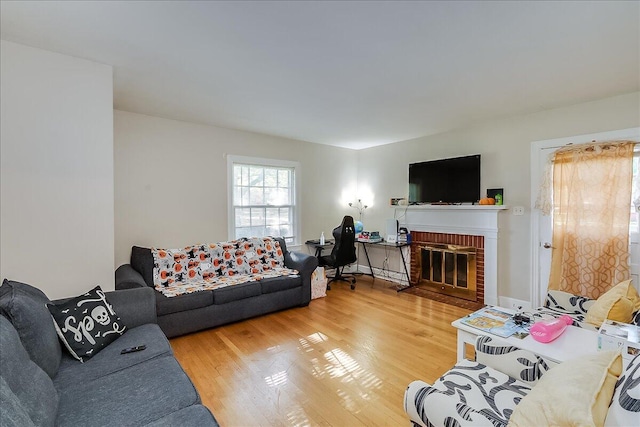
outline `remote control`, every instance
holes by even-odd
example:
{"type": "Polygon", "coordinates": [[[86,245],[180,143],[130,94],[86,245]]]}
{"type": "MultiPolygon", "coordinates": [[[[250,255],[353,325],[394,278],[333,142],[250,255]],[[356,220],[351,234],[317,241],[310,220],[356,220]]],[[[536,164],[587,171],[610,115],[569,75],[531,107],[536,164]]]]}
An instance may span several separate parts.
{"type": "Polygon", "coordinates": [[[146,345],[140,345],[138,346],[133,347],[129,348],[126,348],[121,351],[121,354],[125,354],[135,352],[141,351],[146,349],[146,345]]]}

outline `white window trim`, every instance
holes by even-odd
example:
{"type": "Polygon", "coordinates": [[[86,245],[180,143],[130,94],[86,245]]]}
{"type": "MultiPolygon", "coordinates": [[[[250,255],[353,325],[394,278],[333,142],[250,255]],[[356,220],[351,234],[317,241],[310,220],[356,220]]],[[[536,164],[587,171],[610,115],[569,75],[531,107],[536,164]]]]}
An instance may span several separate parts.
{"type": "Polygon", "coordinates": [[[227,155],[227,192],[228,222],[228,240],[234,239],[235,233],[235,215],[233,203],[233,190],[232,186],[233,180],[233,165],[237,163],[246,164],[251,164],[263,166],[285,167],[294,169],[294,203],[295,207],[294,214],[294,233],[295,237],[293,243],[286,246],[293,246],[300,245],[301,234],[301,226],[300,220],[301,216],[300,193],[301,171],[300,162],[284,160],[244,156],[233,155],[227,155]]]}

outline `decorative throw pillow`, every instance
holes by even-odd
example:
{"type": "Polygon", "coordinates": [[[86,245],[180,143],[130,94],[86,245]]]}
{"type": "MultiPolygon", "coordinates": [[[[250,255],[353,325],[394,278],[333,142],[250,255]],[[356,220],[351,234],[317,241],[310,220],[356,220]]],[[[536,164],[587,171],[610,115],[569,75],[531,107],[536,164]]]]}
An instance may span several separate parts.
{"type": "Polygon", "coordinates": [[[257,249],[262,247],[263,242],[261,238],[241,238],[236,241],[239,247],[244,250],[244,254],[247,265],[247,269],[246,274],[259,274],[264,271],[263,266],[263,262],[262,258],[258,254],[257,249]]]}
{"type": "Polygon", "coordinates": [[[271,237],[267,237],[263,239],[264,243],[264,247],[266,250],[267,258],[268,262],[272,268],[280,267],[284,267],[284,255],[279,242],[275,239],[271,237]]]}
{"type": "Polygon", "coordinates": [[[590,425],[603,426],[618,377],[622,371],[622,358],[619,351],[605,351],[559,364],[543,375],[535,386],[520,402],[515,409],[509,420],[509,426],[567,426],[590,425]]]}
{"type": "Polygon", "coordinates": [[[246,261],[245,252],[240,241],[232,241],[230,242],[221,242],[217,244],[222,250],[221,255],[217,258],[212,258],[214,262],[214,270],[215,268],[219,276],[226,276],[231,277],[249,273],[249,265],[246,261]],[[216,259],[219,263],[216,268],[216,259]]]}
{"type": "Polygon", "coordinates": [[[204,245],[195,245],[190,247],[184,248],[187,256],[186,265],[187,263],[186,272],[186,281],[198,281],[202,280],[202,271],[201,264],[210,264],[210,254],[204,245]]]}
{"type": "Polygon", "coordinates": [[[87,293],[60,304],[46,304],[52,316],[59,337],[74,358],[82,362],[89,359],[125,332],[126,327],[120,323],[120,319],[109,304],[103,291],[99,285],[87,293]]]}
{"type": "Polygon", "coordinates": [[[640,296],[638,292],[635,288],[632,283],[632,278],[621,282],[607,292],[613,292],[622,296],[626,296],[628,298],[633,302],[634,306],[634,310],[640,309],[640,296]]]}
{"type": "Polygon", "coordinates": [[[587,322],[599,327],[605,319],[613,320],[625,323],[629,323],[633,317],[633,313],[637,304],[640,299],[636,290],[631,284],[631,279],[620,283],[599,297],[593,305],[589,308],[585,319],[587,322]]]}
{"type": "MultiPolygon", "coordinates": [[[[152,248],[152,252],[154,259],[154,285],[156,288],[170,286],[176,283],[184,283],[188,281],[190,273],[189,268],[189,259],[188,252],[193,247],[189,247],[182,249],[162,249],[152,248]]],[[[196,274],[200,274],[200,269],[192,268],[191,273],[196,270],[196,274]]],[[[196,279],[195,275],[191,279],[196,279]]]]}

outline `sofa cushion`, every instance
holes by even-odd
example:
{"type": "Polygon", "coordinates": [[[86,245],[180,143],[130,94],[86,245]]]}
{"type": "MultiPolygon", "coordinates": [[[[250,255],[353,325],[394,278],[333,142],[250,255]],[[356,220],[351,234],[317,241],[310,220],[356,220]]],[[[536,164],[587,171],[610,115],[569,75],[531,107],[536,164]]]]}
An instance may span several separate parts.
{"type": "Polygon", "coordinates": [[[297,275],[295,276],[286,276],[270,278],[266,278],[259,281],[261,288],[263,294],[271,293],[290,289],[298,287],[302,285],[302,280],[301,276],[297,275]]]}
{"type": "Polygon", "coordinates": [[[150,423],[146,426],[151,427],[175,427],[173,426],[187,427],[218,426],[217,422],[209,410],[204,405],[196,404],[174,412],[150,423]]]}
{"type": "Polygon", "coordinates": [[[174,297],[167,297],[156,290],[156,300],[157,314],[160,316],[172,313],[195,309],[205,307],[213,304],[213,291],[200,291],[189,294],[178,295],[174,297]]]}
{"type": "MultiPolygon", "coordinates": [[[[33,424],[41,426],[53,426],[55,421],[59,398],[51,378],[35,363],[31,360],[29,355],[23,346],[18,333],[9,320],[0,315],[0,370],[1,376],[7,387],[16,397],[22,410],[13,405],[14,410],[12,414],[20,418],[26,413],[33,424]]],[[[4,412],[5,404],[3,399],[1,412],[4,412]]],[[[3,395],[8,394],[4,391],[3,395]]]]}
{"type": "Polygon", "coordinates": [[[244,299],[261,295],[261,286],[259,282],[246,282],[213,290],[214,304],[218,305],[227,303],[233,301],[244,299]]]}
{"type": "Polygon", "coordinates": [[[0,377],[0,401],[2,405],[2,409],[0,412],[0,426],[6,426],[35,427],[27,411],[23,406],[19,399],[9,387],[4,378],[0,377]]]}
{"type": "Polygon", "coordinates": [[[154,285],[153,277],[154,263],[154,259],[150,248],[146,248],[135,246],[133,246],[130,261],[131,266],[142,275],[146,284],[152,288],[154,285]]]}
{"type": "Polygon", "coordinates": [[[527,384],[532,387],[536,384],[541,377],[553,367],[558,363],[544,358],[527,350],[521,349],[515,346],[507,345],[504,341],[498,340],[488,336],[479,336],[476,341],[476,361],[484,365],[500,369],[500,371],[527,384]]]}
{"type": "Polygon", "coordinates": [[[60,401],[57,422],[57,426],[124,426],[143,425],[199,402],[199,397],[193,385],[174,357],[159,357],[90,381],[80,381],[73,387],[68,387],[60,391],[60,401]]]}
{"type": "Polygon", "coordinates": [[[79,296],[58,304],[47,304],[48,309],[53,317],[58,335],[73,357],[82,362],[91,358],[112,342],[125,331],[126,327],[111,306],[99,285],[95,288],[79,296]]]}
{"type": "Polygon", "coordinates": [[[26,284],[5,279],[0,287],[0,308],[7,316],[17,331],[24,347],[32,360],[52,378],[56,375],[60,363],[62,351],[55,328],[46,304],[51,302],[41,290],[26,284]]]}
{"type": "Polygon", "coordinates": [[[515,427],[545,425],[554,426],[603,425],[614,391],[616,382],[622,371],[622,357],[618,351],[603,351],[592,355],[582,357],[557,365],[544,375],[528,395],[524,397],[513,413],[509,423],[515,427]]]}
{"type": "Polygon", "coordinates": [[[479,425],[506,426],[510,416],[521,400],[531,390],[529,386],[501,372],[481,364],[463,359],[431,386],[421,381],[414,381],[408,387],[405,393],[405,410],[413,422],[425,426],[458,425],[479,425]]]}
{"type": "Polygon", "coordinates": [[[58,374],[54,379],[54,385],[59,390],[72,386],[80,379],[84,381],[90,381],[130,367],[154,358],[173,354],[170,344],[163,332],[157,324],[148,324],[130,329],[94,357],[81,364],[65,353],[62,360],[58,374]],[[146,350],[120,355],[122,349],[133,347],[140,345],[146,345],[146,350]]]}
{"type": "Polygon", "coordinates": [[[198,279],[198,277],[190,277],[190,273],[197,272],[201,276],[200,268],[195,268],[189,271],[188,266],[188,256],[187,252],[191,247],[180,249],[163,249],[153,248],[151,249],[153,256],[154,263],[153,278],[154,287],[169,286],[175,283],[182,283],[187,282],[192,279],[198,279]]]}

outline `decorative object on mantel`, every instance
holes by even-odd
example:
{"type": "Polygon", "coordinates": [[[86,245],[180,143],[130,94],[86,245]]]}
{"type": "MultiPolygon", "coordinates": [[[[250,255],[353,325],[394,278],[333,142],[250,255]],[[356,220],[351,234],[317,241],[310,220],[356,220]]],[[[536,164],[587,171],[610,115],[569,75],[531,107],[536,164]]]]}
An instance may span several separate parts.
{"type": "Polygon", "coordinates": [[[479,201],[479,205],[484,205],[482,206],[491,205],[495,205],[497,204],[495,199],[490,197],[484,197],[486,198],[481,198],[479,201]]]}
{"type": "Polygon", "coordinates": [[[495,200],[495,204],[499,206],[503,205],[504,203],[504,189],[502,188],[495,188],[493,189],[487,189],[487,197],[492,198],[495,200]]]}

